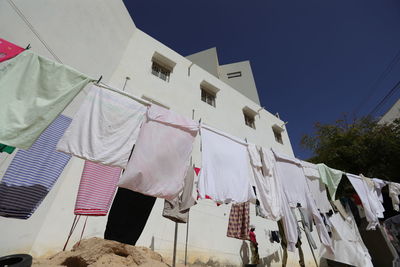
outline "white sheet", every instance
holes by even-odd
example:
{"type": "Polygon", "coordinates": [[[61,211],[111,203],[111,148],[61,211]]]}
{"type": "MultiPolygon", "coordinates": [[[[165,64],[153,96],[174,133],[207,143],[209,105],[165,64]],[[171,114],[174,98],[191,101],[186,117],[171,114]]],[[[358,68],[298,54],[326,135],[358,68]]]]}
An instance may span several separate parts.
{"type": "Polygon", "coordinates": [[[135,148],[129,161],[126,169],[122,176],[118,186],[132,190],[143,194],[171,200],[178,196],[184,185],[184,179],[189,166],[189,162],[194,141],[199,129],[198,123],[184,117],[174,112],[163,108],[153,104],[148,110],[146,114],[146,120],[143,124],[138,137],[135,148]]]}
{"type": "Polygon", "coordinates": [[[129,156],[135,143],[146,111],[146,107],[132,99],[115,92],[92,85],[88,94],[74,117],[72,122],[57,146],[57,150],[63,152],[94,162],[116,167],[125,168],[127,164],[129,156]]]}
{"type": "Polygon", "coordinates": [[[206,195],[218,203],[227,203],[231,202],[240,203],[250,201],[255,202],[256,198],[250,183],[251,170],[249,164],[249,157],[246,144],[240,140],[227,134],[223,133],[208,126],[202,126],[201,130],[202,152],[202,167],[200,173],[198,185],[199,196],[204,199],[206,195]]]}

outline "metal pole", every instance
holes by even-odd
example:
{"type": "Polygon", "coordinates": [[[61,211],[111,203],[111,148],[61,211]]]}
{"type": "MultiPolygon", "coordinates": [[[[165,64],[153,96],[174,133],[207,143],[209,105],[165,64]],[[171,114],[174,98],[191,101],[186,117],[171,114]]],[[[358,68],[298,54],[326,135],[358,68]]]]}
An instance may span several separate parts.
{"type": "Polygon", "coordinates": [[[189,209],[188,214],[187,222],[186,233],[185,249],[185,261],[184,263],[186,267],[187,264],[187,249],[188,243],[189,227],[189,219],[190,211],[189,209]]]}
{"type": "Polygon", "coordinates": [[[305,225],[302,219],[301,221],[303,228],[304,233],[307,239],[307,241],[308,243],[313,256],[316,266],[319,267],[318,262],[317,264],[317,260],[314,253],[314,250],[311,245],[309,238],[310,237],[306,234],[304,228],[305,230],[305,225]]]}
{"type": "Polygon", "coordinates": [[[177,240],[178,228],[178,224],[179,223],[175,222],[175,229],[174,242],[173,257],[172,267],[175,267],[176,265],[176,256],[177,240]]]}

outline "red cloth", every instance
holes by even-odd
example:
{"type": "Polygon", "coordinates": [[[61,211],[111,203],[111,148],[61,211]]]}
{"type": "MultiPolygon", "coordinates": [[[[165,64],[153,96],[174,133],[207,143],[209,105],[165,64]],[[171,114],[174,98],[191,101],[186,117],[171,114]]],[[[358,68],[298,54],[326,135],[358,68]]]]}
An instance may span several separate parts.
{"type": "Polygon", "coordinates": [[[244,202],[246,203],[232,204],[230,212],[227,233],[227,237],[237,238],[238,239],[245,240],[249,240],[249,236],[250,208],[249,202],[244,202]]]}
{"type": "Polygon", "coordinates": [[[256,236],[254,232],[253,231],[249,231],[249,237],[251,242],[256,243],[257,243],[256,238],[256,236]]]}
{"type": "Polygon", "coordinates": [[[357,205],[362,205],[362,204],[361,200],[357,194],[353,194],[352,197],[354,199],[354,203],[357,205]]]}
{"type": "Polygon", "coordinates": [[[5,40],[0,38],[0,62],[2,62],[12,58],[24,51],[24,49],[16,45],[5,40]]]}
{"type": "Polygon", "coordinates": [[[98,216],[106,216],[110,208],[117,187],[117,183],[120,177],[121,172],[121,168],[117,167],[108,166],[88,161],[85,161],[84,167],[78,192],[74,213],[77,215],[98,216]]]}

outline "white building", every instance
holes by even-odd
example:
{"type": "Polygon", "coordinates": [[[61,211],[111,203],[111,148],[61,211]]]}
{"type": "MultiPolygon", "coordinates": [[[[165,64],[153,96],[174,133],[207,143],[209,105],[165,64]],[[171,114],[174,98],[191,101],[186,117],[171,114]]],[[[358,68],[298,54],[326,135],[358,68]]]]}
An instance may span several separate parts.
{"type": "MultiPolygon", "coordinates": [[[[293,155],[291,144],[283,121],[259,106],[258,96],[249,62],[242,62],[219,66],[216,49],[207,50],[185,58],[136,28],[122,1],[97,0],[95,5],[89,0],[52,1],[48,0],[27,1],[21,0],[0,1],[0,37],[22,46],[31,45],[33,51],[52,59],[59,58],[62,62],[95,78],[103,76],[103,81],[114,87],[123,89],[127,77],[131,77],[125,88],[126,92],[169,108],[181,114],[202,122],[231,134],[267,148],[271,147],[285,154],[293,155]]],[[[15,253],[30,253],[35,256],[46,255],[61,250],[74,218],[73,212],[75,200],[84,161],[73,157],[58,181],[33,216],[26,221],[0,217],[0,255],[15,253]]],[[[240,255],[241,241],[226,237],[230,205],[217,206],[212,201],[202,201],[190,210],[188,245],[189,262],[213,260],[240,265],[240,255]]],[[[172,257],[175,224],[162,216],[163,199],[158,199],[137,245],[151,246],[169,261],[172,257]]],[[[251,207],[251,222],[257,226],[256,232],[260,246],[260,255],[264,263],[278,264],[281,258],[280,245],[269,241],[265,231],[278,229],[276,223],[255,216],[254,206],[251,207]]],[[[89,217],[84,237],[103,236],[107,217],[89,217]]],[[[180,224],[178,234],[178,263],[184,260],[186,225],[180,224]]],[[[64,112],[68,116],[73,116],[86,93],[82,92],[64,112]]],[[[13,158],[2,153],[0,157],[0,178],[13,158]]],[[[195,165],[202,166],[198,139],[194,146],[193,159],[195,165]]],[[[314,265],[310,250],[305,239],[303,245],[308,267],[314,265]]],[[[78,240],[83,225],[81,221],[70,242],[69,248],[78,240]]],[[[297,262],[297,255],[290,253],[289,262],[297,262]]]]}
{"type": "Polygon", "coordinates": [[[384,123],[390,123],[394,121],[395,119],[400,118],[400,99],[398,99],[394,105],[385,113],[379,121],[379,123],[383,124],[384,123]]]}

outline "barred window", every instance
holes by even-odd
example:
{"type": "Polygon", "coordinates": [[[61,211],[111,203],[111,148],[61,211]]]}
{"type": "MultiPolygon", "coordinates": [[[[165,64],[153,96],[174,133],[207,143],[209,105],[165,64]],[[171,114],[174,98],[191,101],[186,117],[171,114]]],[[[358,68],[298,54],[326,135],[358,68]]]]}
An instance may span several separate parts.
{"type": "Polygon", "coordinates": [[[275,141],[281,144],[283,144],[283,141],[281,131],[277,130],[278,129],[273,128],[274,138],[275,136],[275,141]]]}
{"type": "Polygon", "coordinates": [[[152,64],[152,74],[156,76],[165,81],[169,82],[170,76],[171,71],[157,63],[153,61],[152,64]]]}
{"type": "Polygon", "coordinates": [[[208,91],[203,88],[201,88],[201,100],[214,107],[216,106],[215,99],[216,99],[216,95],[208,91]]]}
{"type": "Polygon", "coordinates": [[[244,112],[244,116],[245,124],[250,127],[254,129],[255,129],[255,120],[254,116],[252,116],[244,112]]]}

